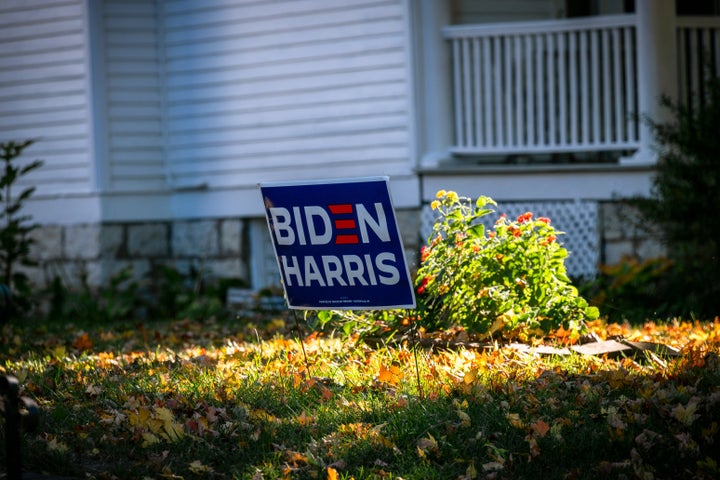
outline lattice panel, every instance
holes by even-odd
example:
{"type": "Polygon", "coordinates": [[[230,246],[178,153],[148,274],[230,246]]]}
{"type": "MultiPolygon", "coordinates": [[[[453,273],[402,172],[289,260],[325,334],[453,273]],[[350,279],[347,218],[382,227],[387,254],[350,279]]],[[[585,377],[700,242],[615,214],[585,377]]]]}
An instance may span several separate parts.
{"type": "MultiPolygon", "coordinates": [[[[596,275],[599,259],[599,237],[598,206],[596,202],[582,201],[553,201],[551,202],[515,202],[499,203],[496,212],[483,218],[483,222],[487,228],[491,228],[501,213],[505,213],[510,218],[514,218],[528,211],[532,212],[536,216],[544,216],[550,218],[554,228],[566,233],[558,237],[560,241],[569,252],[569,257],[564,261],[569,274],[574,277],[587,277],[596,275]]],[[[426,239],[430,236],[435,219],[435,213],[427,204],[421,211],[421,238],[426,239]]]]}

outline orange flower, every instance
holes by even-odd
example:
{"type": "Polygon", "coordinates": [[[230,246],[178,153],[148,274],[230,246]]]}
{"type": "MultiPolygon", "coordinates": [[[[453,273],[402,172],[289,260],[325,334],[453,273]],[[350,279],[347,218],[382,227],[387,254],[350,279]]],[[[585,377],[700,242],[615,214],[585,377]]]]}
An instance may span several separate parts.
{"type": "Polygon", "coordinates": [[[546,237],[540,241],[540,244],[544,246],[546,246],[548,245],[556,240],[556,236],[554,235],[548,235],[550,236],[546,237]]]}
{"type": "Polygon", "coordinates": [[[537,220],[538,221],[546,224],[549,225],[551,224],[551,220],[547,217],[538,217],[537,220]]]}
{"type": "Polygon", "coordinates": [[[533,214],[531,212],[527,212],[517,217],[517,221],[520,223],[524,223],[532,219],[533,214]]]}

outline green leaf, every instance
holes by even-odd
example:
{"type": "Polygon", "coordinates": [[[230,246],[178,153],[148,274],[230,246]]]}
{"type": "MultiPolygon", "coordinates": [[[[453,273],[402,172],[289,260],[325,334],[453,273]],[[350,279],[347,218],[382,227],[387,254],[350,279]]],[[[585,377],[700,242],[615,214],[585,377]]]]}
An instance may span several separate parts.
{"type": "Polygon", "coordinates": [[[483,238],[485,233],[485,226],[482,224],[476,224],[467,229],[467,232],[470,237],[479,238],[483,238]]]}
{"type": "Polygon", "coordinates": [[[42,166],[43,162],[39,160],[35,160],[22,168],[20,171],[20,175],[24,175],[29,172],[42,166]]]}

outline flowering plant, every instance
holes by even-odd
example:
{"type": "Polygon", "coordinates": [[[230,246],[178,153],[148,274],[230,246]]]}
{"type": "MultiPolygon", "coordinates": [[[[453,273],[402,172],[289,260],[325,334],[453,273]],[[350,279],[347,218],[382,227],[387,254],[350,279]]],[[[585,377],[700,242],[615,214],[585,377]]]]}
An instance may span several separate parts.
{"type": "Polygon", "coordinates": [[[512,220],[502,214],[489,232],[478,219],[494,211],[488,206],[497,206],[490,197],[481,196],[473,203],[471,199],[458,196],[456,192],[440,190],[431,206],[439,215],[428,243],[421,251],[421,264],[417,274],[416,287],[423,321],[437,328],[445,328],[455,325],[463,326],[468,332],[488,336],[496,332],[512,337],[523,339],[533,336],[542,336],[560,328],[574,332],[582,331],[585,320],[597,319],[599,311],[580,296],[567,275],[564,262],[569,252],[556,240],[560,234],[546,217],[534,218],[530,211],[512,220]]]}

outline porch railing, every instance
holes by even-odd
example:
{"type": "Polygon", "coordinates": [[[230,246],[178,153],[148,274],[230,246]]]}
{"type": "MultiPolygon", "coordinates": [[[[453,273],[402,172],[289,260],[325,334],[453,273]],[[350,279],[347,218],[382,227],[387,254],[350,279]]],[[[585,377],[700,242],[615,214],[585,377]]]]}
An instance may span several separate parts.
{"type": "Polygon", "coordinates": [[[451,43],[453,61],[455,145],[451,149],[454,154],[495,154],[614,150],[636,149],[639,144],[639,131],[634,116],[638,109],[635,23],[633,14],[578,19],[499,24],[454,26],[445,28],[442,33],[451,43]]]}
{"type": "Polygon", "coordinates": [[[720,17],[677,17],[677,47],[679,100],[686,105],[694,105],[698,100],[698,96],[704,95],[703,79],[706,74],[720,76],[720,17]]]}
{"type": "MultiPolygon", "coordinates": [[[[451,152],[460,155],[530,153],[577,151],[630,150],[638,148],[640,141],[636,116],[638,110],[635,18],[632,14],[578,19],[445,27],[443,33],[452,45],[455,142],[451,152]]],[[[677,17],[678,101],[693,107],[704,94],[703,79],[706,74],[720,76],[720,17],[677,17]]]]}

